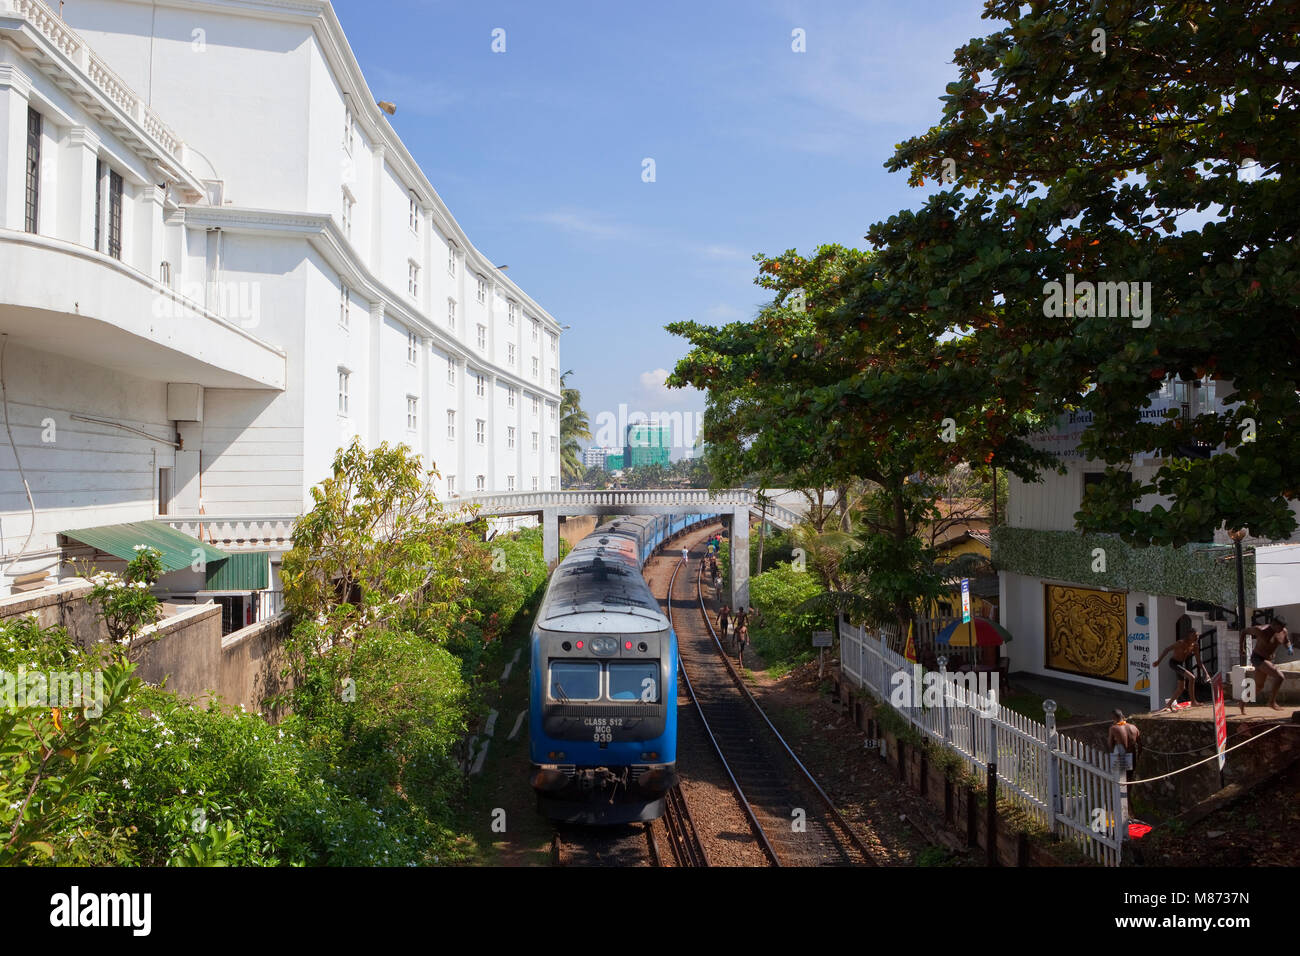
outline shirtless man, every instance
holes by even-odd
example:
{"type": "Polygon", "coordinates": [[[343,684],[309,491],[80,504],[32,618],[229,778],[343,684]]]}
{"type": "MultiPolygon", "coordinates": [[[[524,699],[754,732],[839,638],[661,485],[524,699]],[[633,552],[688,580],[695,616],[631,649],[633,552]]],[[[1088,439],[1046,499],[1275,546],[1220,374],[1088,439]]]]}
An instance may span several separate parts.
{"type": "Polygon", "coordinates": [[[1127,779],[1132,779],[1132,773],[1136,771],[1138,758],[1141,752],[1140,731],[1136,725],[1127,722],[1124,713],[1117,708],[1113,713],[1116,722],[1109,728],[1107,749],[1112,751],[1117,744],[1133,757],[1133,764],[1128,773],[1127,779]]]}
{"type": "Polygon", "coordinates": [[[1198,703],[1195,696],[1196,675],[1190,665],[1193,661],[1208,681],[1210,677],[1199,656],[1199,635],[1192,630],[1181,640],[1177,641],[1160,654],[1152,666],[1153,670],[1158,667],[1166,655],[1170,655],[1170,666],[1179,681],[1178,688],[1163,709],[1173,711],[1185,685],[1188,693],[1190,705],[1195,707],[1198,703]]]}
{"type": "MultiPolygon", "coordinates": [[[[1270,678],[1276,678],[1277,682],[1269,700],[1269,705],[1272,709],[1281,710],[1276,700],[1284,679],[1282,673],[1272,661],[1272,656],[1280,646],[1292,647],[1288,629],[1283,625],[1275,621],[1263,627],[1253,626],[1243,631],[1240,638],[1240,654],[1245,656],[1245,640],[1247,636],[1253,637],[1255,643],[1249,660],[1254,670],[1254,678],[1257,700],[1261,698],[1270,678]]],[[[1245,713],[1245,699],[1240,702],[1241,713],[1245,713]]]]}

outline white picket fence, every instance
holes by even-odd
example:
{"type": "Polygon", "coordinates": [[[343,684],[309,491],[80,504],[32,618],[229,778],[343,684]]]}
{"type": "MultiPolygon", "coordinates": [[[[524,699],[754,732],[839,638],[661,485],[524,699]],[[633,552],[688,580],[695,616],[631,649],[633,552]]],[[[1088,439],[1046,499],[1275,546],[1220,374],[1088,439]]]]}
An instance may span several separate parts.
{"type": "Polygon", "coordinates": [[[839,622],[841,672],[859,687],[868,689],[929,738],[955,753],[981,778],[987,775],[991,749],[995,755],[999,792],[1054,833],[1070,841],[1094,861],[1109,866],[1119,865],[1122,834],[1126,826],[1121,783],[1123,770],[1112,770],[1109,755],[1083,742],[1058,734],[1053,714],[1048,713],[1045,725],[999,705],[997,688],[974,684],[987,676],[926,670],[891,649],[880,634],[839,622]]]}

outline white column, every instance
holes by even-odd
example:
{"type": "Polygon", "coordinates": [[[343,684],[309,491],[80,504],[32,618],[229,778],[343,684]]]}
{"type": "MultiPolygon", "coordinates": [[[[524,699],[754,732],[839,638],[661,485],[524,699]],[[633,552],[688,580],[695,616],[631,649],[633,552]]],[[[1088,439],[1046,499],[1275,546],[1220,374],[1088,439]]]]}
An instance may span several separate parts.
{"type": "Polygon", "coordinates": [[[370,229],[370,268],[376,274],[382,276],[386,274],[382,267],[382,199],[383,193],[382,188],[385,175],[385,146],[375,144],[372,148],[372,172],[371,207],[369,219],[370,229]]]}
{"type": "Polygon", "coordinates": [[[373,448],[380,442],[380,410],[382,366],[381,343],[384,310],[382,302],[372,302],[370,306],[370,328],[367,382],[367,434],[362,438],[366,447],[373,448]]]}
{"type": "Polygon", "coordinates": [[[24,73],[12,64],[0,64],[0,142],[9,144],[6,150],[0,150],[0,228],[22,230],[24,226],[26,171],[26,145],[28,98],[31,87],[30,81],[24,73]]]}
{"type": "Polygon", "coordinates": [[[432,336],[421,336],[422,364],[422,386],[417,411],[420,419],[417,423],[418,434],[422,435],[422,460],[427,469],[434,458],[433,431],[432,348],[433,341],[432,336]]]}
{"type": "Polygon", "coordinates": [[[67,146],[64,152],[63,163],[65,195],[68,201],[60,205],[59,235],[80,245],[94,248],[96,193],[96,167],[101,141],[92,130],[83,125],[69,128],[67,146]]]}

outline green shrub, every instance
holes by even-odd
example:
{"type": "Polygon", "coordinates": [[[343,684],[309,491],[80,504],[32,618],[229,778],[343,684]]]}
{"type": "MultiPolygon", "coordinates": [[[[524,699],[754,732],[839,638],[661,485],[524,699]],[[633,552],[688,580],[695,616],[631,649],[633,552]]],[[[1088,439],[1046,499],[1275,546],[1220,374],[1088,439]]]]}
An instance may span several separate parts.
{"type": "Polygon", "coordinates": [[[824,588],[814,575],[794,569],[790,564],[780,564],[750,580],[750,602],[756,610],[757,622],[750,627],[754,649],[768,661],[798,661],[812,657],[811,640],[813,631],[828,628],[830,624],[823,615],[799,609],[805,601],[823,592],[824,588]]]}

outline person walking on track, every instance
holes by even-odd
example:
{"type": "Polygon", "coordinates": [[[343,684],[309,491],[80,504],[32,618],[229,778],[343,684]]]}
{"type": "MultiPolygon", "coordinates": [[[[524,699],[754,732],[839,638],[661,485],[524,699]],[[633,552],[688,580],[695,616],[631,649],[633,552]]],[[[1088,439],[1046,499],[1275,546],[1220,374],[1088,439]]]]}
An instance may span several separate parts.
{"type": "Polygon", "coordinates": [[[689,564],[689,548],[685,546],[682,549],[682,562],[685,564],[689,564]]]}
{"type": "Polygon", "coordinates": [[[718,627],[721,639],[725,641],[728,636],[728,632],[730,624],[730,606],[724,605],[721,609],[718,615],[718,627]]]}
{"type": "Polygon", "coordinates": [[[737,660],[739,665],[743,667],[743,656],[749,642],[749,632],[748,625],[744,624],[740,624],[737,629],[736,635],[737,641],[737,660]]]}

